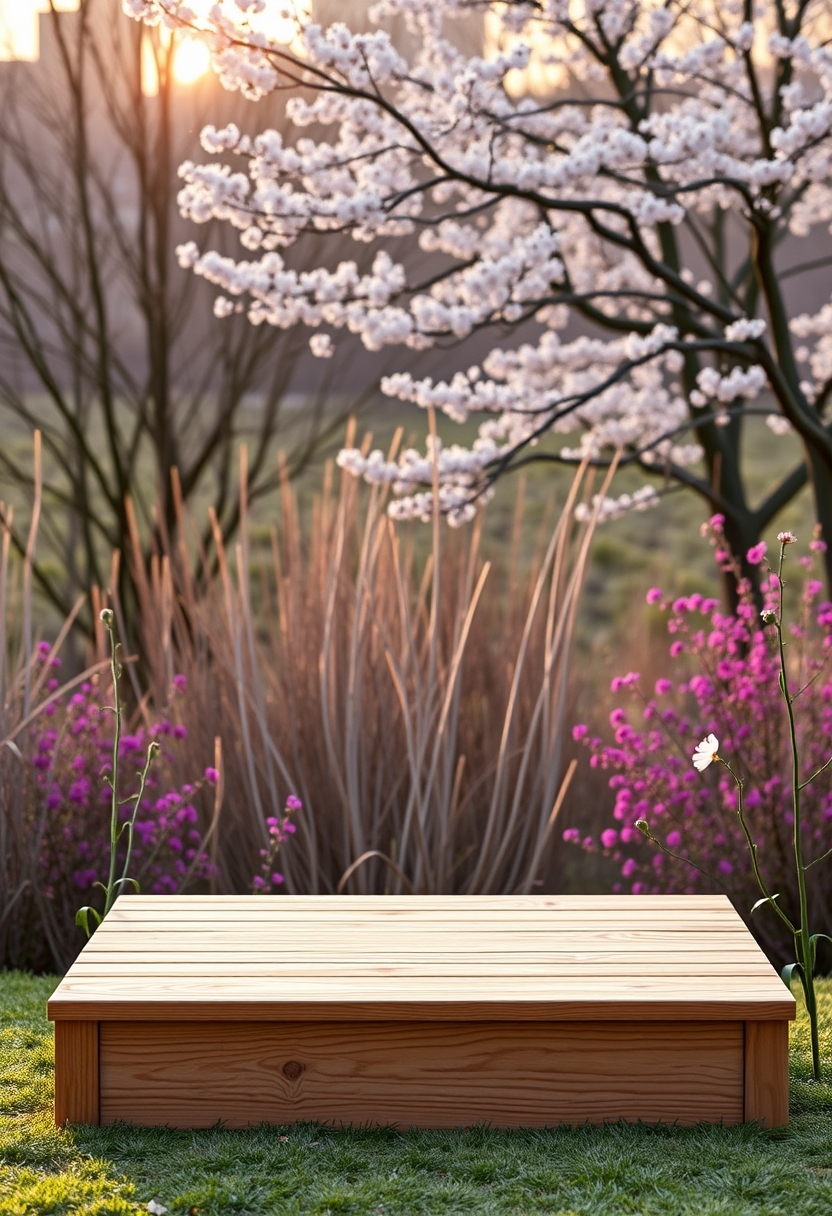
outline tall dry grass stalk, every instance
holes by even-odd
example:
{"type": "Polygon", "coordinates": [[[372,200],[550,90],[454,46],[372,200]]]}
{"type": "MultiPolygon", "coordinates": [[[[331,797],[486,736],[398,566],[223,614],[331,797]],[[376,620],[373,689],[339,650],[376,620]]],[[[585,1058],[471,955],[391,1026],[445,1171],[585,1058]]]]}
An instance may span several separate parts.
{"type": "Polygon", "coordinates": [[[554,825],[574,768],[564,762],[569,661],[577,610],[594,524],[575,525],[574,502],[586,490],[580,470],[527,575],[495,573],[482,554],[482,522],[454,534],[434,515],[428,541],[419,526],[395,526],[385,514],[385,494],[342,475],[338,488],[330,467],[308,529],[301,527],[297,500],[286,481],[268,558],[252,546],[247,506],[243,500],[240,540],[229,552],[215,524],[211,549],[201,551],[196,530],[180,511],[178,539],[141,569],[136,531],[132,541],[150,699],[161,705],[176,672],[189,680],[183,713],[194,755],[210,754],[217,736],[223,740],[225,800],[211,836],[220,890],[248,890],[267,836],[266,817],[279,816],[289,792],[304,800],[296,831],[281,860],[287,890],[297,892],[528,892],[548,881],[554,825]],[[193,577],[195,549],[203,577],[193,577]]]}

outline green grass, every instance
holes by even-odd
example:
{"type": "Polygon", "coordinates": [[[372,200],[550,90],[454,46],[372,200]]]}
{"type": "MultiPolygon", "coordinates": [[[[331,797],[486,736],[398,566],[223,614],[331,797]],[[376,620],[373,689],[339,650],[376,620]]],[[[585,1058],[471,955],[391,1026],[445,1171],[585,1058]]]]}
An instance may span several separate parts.
{"type": "Polygon", "coordinates": [[[444,1216],[451,1213],[534,1214],[541,1216],[827,1216],[832,1210],[832,980],[822,983],[823,1045],[830,1079],[817,1086],[810,1081],[807,1024],[801,1015],[792,1037],[791,1126],[766,1132],[758,1126],[679,1128],[617,1125],[501,1133],[484,1128],[455,1132],[397,1132],[389,1129],[335,1130],[313,1125],[234,1132],[218,1129],[193,1133],[128,1127],[54,1129],[52,1122],[52,1035],[43,1010],[55,979],[3,972],[0,976],[0,1216],[123,1216],[144,1211],[154,1197],[174,1216],[301,1216],[444,1216]]]}

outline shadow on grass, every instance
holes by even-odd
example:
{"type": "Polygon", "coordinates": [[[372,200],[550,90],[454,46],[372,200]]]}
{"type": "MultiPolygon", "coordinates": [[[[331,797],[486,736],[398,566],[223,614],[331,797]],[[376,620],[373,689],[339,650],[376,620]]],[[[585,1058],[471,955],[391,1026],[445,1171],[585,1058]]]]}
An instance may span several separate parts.
{"type": "MultiPolygon", "coordinates": [[[[485,1128],[448,1132],[400,1132],[390,1129],[337,1130],[313,1125],[191,1132],[128,1127],[54,1129],[52,1125],[52,1036],[43,1009],[55,980],[4,973],[0,985],[0,1216],[116,1216],[144,1211],[154,1198],[174,1216],[374,1214],[436,1216],[464,1213],[614,1216],[639,1213],[648,1216],[825,1216],[832,1211],[832,1078],[817,1085],[810,1079],[808,1037],[802,1016],[794,1030],[792,1059],[792,1119],[790,1127],[766,1132],[758,1126],[678,1128],[616,1125],[502,1133],[485,1128]]],[[[825,1059],[832,1060],[832,982],[823,991],[825,1059]]]]}

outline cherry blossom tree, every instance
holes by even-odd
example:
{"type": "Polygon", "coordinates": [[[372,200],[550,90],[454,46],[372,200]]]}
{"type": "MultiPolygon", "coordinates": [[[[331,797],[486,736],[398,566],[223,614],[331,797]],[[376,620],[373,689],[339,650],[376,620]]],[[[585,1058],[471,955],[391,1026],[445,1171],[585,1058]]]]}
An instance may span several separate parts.
{"type": "Polygon", "coordinates": [[[817,242],[832,220],[832,20],[826,0],[379,0],[368,33],[314,23],[287,0],[222,0],[198,10],[177,0],[123,0],[133,18],[203,32],[222,83],[254,100],[283,91],[295,140],[269,129],[252,138],[231,125],[201,133],[211,163],[184,163],[180,207],[196,224],[221,219],[239,231],[240,257],[221,256],[190,241],[179,249],[179,262],[217,287],[216,315],[245,312],[253,325],[310,326],[312,352],[327,358],[346,330],[374,351],[393,344],[418,351],[460,343],[460,370],[443,382],[402,371],[383,380],[385,393],[462,419],[482,417],[473,446],[443,446],[433,435],[424,454],[408,448],[393,462],[379,452],[342,451],[341,464],[371,482],[392,483],[396,517],[429,516],[435,491],[452,524],[468,519],[502,474],[533,460],[635,464],[652,477],[640,494],[603,504],[608,514],[657,499],[656,483],[688,485],[725,517],[727,539],[742,554],[809,479],[820,529],[832,556],[832,301],[796,316],[785,294],[795,279],[832,264],[817,242]],[[796,431],[805,456],[753,507],[742,472],[744,423],[754,413],[764,414],[775,434],[796,431]],[[466,55],[447,34],[453,20],[474,13],[485,17],[491,51],[466,55]],[[378,249],[369,274],[327,256],[334,235],[346,232],[378,249]],[[464,340],[491,327],[503,334],[480,366],[465,367],[464,340]],[[311,232],[321,253],[316,266],[300,271],[287,264],[288,249],[311,232]],[[409,59],[380,25],[403,16],[411,33],[409,59]],[[523,82],[544,80],[536,93],[523,82]]]}

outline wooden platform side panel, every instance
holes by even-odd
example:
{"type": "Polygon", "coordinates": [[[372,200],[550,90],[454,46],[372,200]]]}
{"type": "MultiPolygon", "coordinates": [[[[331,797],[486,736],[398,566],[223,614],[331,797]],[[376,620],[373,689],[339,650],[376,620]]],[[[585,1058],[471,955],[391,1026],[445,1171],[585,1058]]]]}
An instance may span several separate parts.
{"type": "Polygon", "coordinates": [[[101,1123],[121,1120],[144,1126],[207,1127],[221,1121],[228,1127],[316,1121],[332,1124],[373,1124],[436,1128],[490,1124],[496,1127],[539,1127],[619,1120],[694,1124],[700,1121],[738,1123],[743,1119],[743,1022],[622,1023],[450,1023],[132,1023],[101,1023],[101,1123]]]}
{"type": "Polygon", "coordinates": [[[767,1128],[787,1125],[789,1118],[789,1023],[785,1021],[746,1021],[745,1026],[745,1088],[744,1105],[746,1122],[761,1121],[767,1128]]]}
{"type": "Polygon", "coordinates": [[[98,1021],[57,1021],[55,1025],[55,1124],[60,1127],[67,1123],[100,1124],[100,1108],[99,1025],[98,1021]]]}

